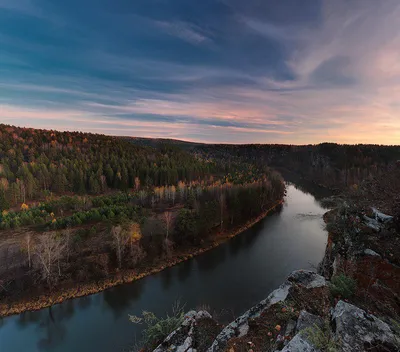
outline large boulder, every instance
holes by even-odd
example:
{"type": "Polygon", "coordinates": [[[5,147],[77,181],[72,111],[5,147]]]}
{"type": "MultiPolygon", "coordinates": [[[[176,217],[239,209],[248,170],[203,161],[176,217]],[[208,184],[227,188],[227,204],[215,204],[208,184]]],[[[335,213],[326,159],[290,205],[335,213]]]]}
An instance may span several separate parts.
{"type": "Polygon", "coordinates": [[[332,319],[336,327],[335,338],[341,346],[340,350],[344,352],[361,352],[370,350],[377,351],[400,351],[400,340],[394,334],[390,328],[389,325],[372,315],[368,314],[363,310],[353,305],[340,300],[335,307],[332,314],[332,319]],[[373,349],[380,346],[381,349],[373,349]]]}
{"type": "Polygon", "coordinates": [[[317,352],[320,350],[318,350],[307,341],[301,334],[297,334],[281,351],[282,352],[317,352]]]}

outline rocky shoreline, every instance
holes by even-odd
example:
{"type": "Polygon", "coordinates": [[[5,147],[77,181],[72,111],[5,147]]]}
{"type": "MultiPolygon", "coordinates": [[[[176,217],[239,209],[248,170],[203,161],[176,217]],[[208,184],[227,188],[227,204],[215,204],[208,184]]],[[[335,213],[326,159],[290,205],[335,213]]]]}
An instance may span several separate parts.
{"type": "Polygon", "coordinates": [[[77,287],[59,288],[55,291],[37,296],[29,297],[25,297],[14,301],[10,299],[0,303],[0,317],[4,317],[21,313],[27,311],[33,311],[42,309],[62,302],[71,299],[98,293],[114,286],[130,283],[145,277],[156,273],[190,259],[214,248],[245,231],[263,219],[278,207],[283,204],[283,200],[280,200],[260,215],[234,230],[228,233],[219,234],[214,241],[194,250],[190,249],[176,253],[169,259],[160,261],[140,270],[124,270],[115,274],[112,278],[108,278],[100,281],[84,284],[77,287]]]}
{"type": "Polygon", "coordinates": [[[284,283],[264,300],[207,339],[212,342],[205,348],[196,340],[196,336],[202,336],[200,332],[202,318],[212,319],[208,312],[189,312],[180,328],[172,333],[156,348],[154,352],[215,352],[219,351],[276,352],[360,352],[364,351],[385,352],[400,352],[400,323],[399,318],[400,267],[388,260],[391,253],[378,253],[373,245],[382,246],[382,234],[390,232],[393,240],[397,241],[398,235],[391,223],[393,218],[371,208],[366,215],[364,211],[351,209],[345,204],[345,209],[335,209],[325,213],[324,221],[337,226],[328,226],[329,238],[325,255],[318,272],[300,270],[292,272],[284,283]],[[355,279],[357,287],[348,298],[343,290],[339,296],[333,292],[333,283],[338,275],[348,275],[355,279]],[[370,277],[366,288],[362,275],[370,277]],[[349,220],[348,229],[338,226],[349,220]]]}
{"type": "Polygon", "coordinates": [[[232,352],[237,351],[267,351],[298,352],[337,351],[348,352],[377,351],[381,352],[386,351],[395,352],[400,350],[400,335],[386,322],[348,302],[340,299],[334,306],[330,304],[328,283],[324,277],[314,272],[301,270],[292,272],[284,283],[264,300],[246,312],[221,330],[207,349],[198,349],[199,341],[194,337],[199,335],[196,330],[204,318],[211,319],[210,313],[204,311],[187,313],[181,327],[173,332],[153,352],[184,351],[188,352],[203,351],[211,352],[224,351],[232,352]]]}

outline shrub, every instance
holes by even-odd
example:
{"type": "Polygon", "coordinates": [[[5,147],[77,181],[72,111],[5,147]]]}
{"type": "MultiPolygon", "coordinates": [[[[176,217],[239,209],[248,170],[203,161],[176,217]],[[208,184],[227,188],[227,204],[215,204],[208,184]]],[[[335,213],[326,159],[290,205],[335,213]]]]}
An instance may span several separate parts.
{"type": "Polygon", "coordinates": [[[356,281],[350,277],[349,277],[344,274],[340,274],[335,276],[331,279],[330,287],[330,291],[333,297],[341,296],[343,298],[349,298],[353,296],[355,292],[356,288],[356,281]]]}
{"type": "Polygon", "coordinates": [[[305,336],[310,343],[319,350],[323,352],[338,352],[339,343],[335,340],[328,321],[325,321],[322,327],[315,324],[311,327],[306,328],[300,332],[303,336],[305,336]]]}
{"type": "Polygon", "coordinates": [[[142,311],[142,317],[135,316],[133,315],[129,315],[130,321],[136,324],[144,324],[147,326],[143,331],[143,337],[141,343],[146,350],[152,350],[156,348],[169,334],[175,330],[182,324],[184,317],[184,307],[178,301],[173,307],[171,316],[167,315],[165,318],[161,318],[157,317],[154,313],[146,311],[142,311]]]}

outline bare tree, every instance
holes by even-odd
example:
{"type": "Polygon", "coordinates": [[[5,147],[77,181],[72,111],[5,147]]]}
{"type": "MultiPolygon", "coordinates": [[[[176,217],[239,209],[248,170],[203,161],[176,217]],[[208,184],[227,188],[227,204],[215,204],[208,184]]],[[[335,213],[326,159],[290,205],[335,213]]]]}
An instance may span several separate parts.
{"type": "Polygon", "coordinates": [[[134,266],[143,259],[146,255],[146,253],[140,245],[138,241],[136,242],[134,242],[130,247],[130,263],[133,267],[134,266]]]}
{"type": "Polygon", "coordinates": [[[172,253],[173,247],[173,242],[167,238],[163,240],[163,251],[166,256],[166,257],[170,257],[172,253]]]}
{"type": "Polygon", "coordinates": [[[170,238],[169,237],[169,234],[170,228],[172,221],[172,213],[168,211],[167,211],[163,213],[164,217],[166,232],[166,239],[170,238]]]}
{"type": "Polygon", "coordinates": [[[111,233],[113,237],[113,246],[116,252],[118,263],[118,267],[121,268],[122,266],[122,258],[129,241],[129,238],[123,230],[121,226],[117,225],[119,226],[113,226],[111,230],[111,233]]]}
{"type": "Polygon", "coordinates": [[[52,233],[52,234],[43,235],[39,237],[37,243],[35,247],[35,264],[38,268],[41,273],[42,279],[47,281],[49,285],[59,277],[61,276],[61,261],[64,257],[65,253],[65,243],[64,239],[56,234],[52,233]]]}
{"type": "Polygon", "coordinates": [[[31,239],[31,235],[29,232],[25,237],[25,243],[28,255],[28,264],[30,269],[32,265],[31,260],[31,247],[32,243],[31,239]]]}

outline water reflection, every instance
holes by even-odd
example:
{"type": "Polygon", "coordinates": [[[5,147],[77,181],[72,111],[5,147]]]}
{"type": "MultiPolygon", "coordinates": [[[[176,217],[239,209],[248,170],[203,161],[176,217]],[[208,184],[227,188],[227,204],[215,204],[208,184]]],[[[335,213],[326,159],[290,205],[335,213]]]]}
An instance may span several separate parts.
{"type": "Polygon", "coordinates": [[[221,246],[209,252],[208,252],[206,256],[199,256],[195,257],[195,260],[197,264],[199,270],[206,273],[207,272],[213,271],[216,267],[224,262],[226,258],[226,248],[225,246],[221,246]]]}
{"type": "Polygon", "coordinates": [[[178,272],[177,277],[178,275],[178,280],[182,283],[183,283],[188,279],[191,274],[191,273],[193,266],[194,261],[190,260],[182,263],[178,266],[178,272]]]}
{"type": "Polygon", "coordinates": [[[115,287],[106,290],[101,294],[104,300],[105,305],[107,306],[107,310],[111,310],[113,314],[115,319],[116,319],[124,315],[126,316],[126,308],[132,305],[132,303],[139,299],[140,299],[145,284],[145,280],[136,281],[134,285],[128,285],[130,284],[115,287]]]}

